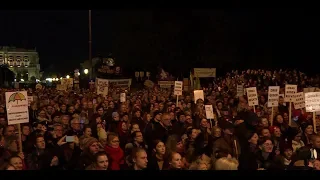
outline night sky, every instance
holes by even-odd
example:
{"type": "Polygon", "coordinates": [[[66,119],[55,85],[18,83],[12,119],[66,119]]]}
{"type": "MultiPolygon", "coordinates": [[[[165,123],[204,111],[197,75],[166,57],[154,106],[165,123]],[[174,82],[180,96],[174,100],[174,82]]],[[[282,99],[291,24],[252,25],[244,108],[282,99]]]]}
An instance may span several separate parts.
{"type": "MultiPolygon", "coordinates": [[[[158,65],[177,73],[187,73],[191,67],[214,67],[225,70],[238,67],[242,68],[251,67],[263,68],[288,67],[294,68],[299,66],[302,71],[315,71],[317,67],[310,67],[310,63],[319,59],[319,27],[318,23],[319,13],[306,9],[246,9],[242,9],[182,10],[133,10],[92,10],[93,57],[100,55],[107,56],[111,51],[117,63],[129,71],[136,69],[154,71],[158,65]],[[301,63],[296,63],[299,59],[301,63]]],[[[8,45],[23,48],[36,48],[39,53],[42,70],[54,70],[65,73],[79,67],[81,62],[88,59],[88,11],[62,11],[0,11],[2,22],[0,30],[0,46],[8,45]]]]}

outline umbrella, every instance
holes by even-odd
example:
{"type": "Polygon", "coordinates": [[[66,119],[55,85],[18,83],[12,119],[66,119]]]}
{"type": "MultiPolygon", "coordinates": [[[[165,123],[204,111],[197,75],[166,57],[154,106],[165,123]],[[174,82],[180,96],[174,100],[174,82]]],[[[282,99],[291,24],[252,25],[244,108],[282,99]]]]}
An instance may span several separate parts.
{"type": "Polygon", "coordinates": [[[16,92],[17,93],[13,93],[9,98],[9,102],[13,102],[17,101],[17,105],[19,100],[22,101],[22,100],[26,100],[26,98],[22,93],[16,92]]]}

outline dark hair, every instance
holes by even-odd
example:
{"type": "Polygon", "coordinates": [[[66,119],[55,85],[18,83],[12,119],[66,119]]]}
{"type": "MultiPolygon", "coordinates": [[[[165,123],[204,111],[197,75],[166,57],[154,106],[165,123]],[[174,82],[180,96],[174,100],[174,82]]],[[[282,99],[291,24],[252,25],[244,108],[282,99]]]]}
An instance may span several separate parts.
{"type": "Polygon", "coordinates": [[[267,137],[264,137],[260,139],[259,138],[258,145],[262,145],[268,140],[270,140],[272,143],[273,145],[273,142],[271,138],[267,137]]]}
{"type": "Polygon", "coordinates": [[[262,135],[262,131],[266,129],[270,132],[269,128],[265,127],[261,129],[260,130],[258,135],[260,135],[258,136],[262,135]]]}
{"type": "Polygon", "coordinates": [[[43,135],[39,134],[37,134],[34,138],[33,143],[34,141],[34,145],[36,145],[37,141],[37,139],[43,137],[41,138],[45,138],[43,135]]]}
{"type": "Polygon", "coordinates": [[[154,140],[152,142],[152,149],[155,149],[157,145],[161,142],[163,143],[165,143],[158,139],[154,140]]]}
{"type": "Polygon", "coordinates": [[[97,152],[94,156],[95,158],[94,159],[97,164],[97,159],[101,156],[107,156],[108,158],[108,156],[105,151],[101,151],[97,152]]]}
{"type": "Polygon", "coordinates": [[[137,133],[143,133],[140,131],[136,131],[132,133],[131,134],[131,139],[134,140],[135,136],[136,138],[137,133]]]}

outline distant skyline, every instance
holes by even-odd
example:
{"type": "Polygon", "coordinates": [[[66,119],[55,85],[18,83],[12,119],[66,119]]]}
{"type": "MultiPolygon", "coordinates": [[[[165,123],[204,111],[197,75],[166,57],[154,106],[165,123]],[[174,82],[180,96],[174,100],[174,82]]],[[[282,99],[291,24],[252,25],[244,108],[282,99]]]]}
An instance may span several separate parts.
{"type": "MultiPolygon", "coordinates": [[[[319,13],[313,10],[305,9],[248,9],[242,8],[240,9],[186,10],[172,11],[150,10],[146,9],[140,12],[134,9],[130,11],[102,10],[92,10],[93,57],[99,54],[106,55],[111,51],[121,63],[133,68],[142,64],[144,68],[158,64],[162,65],[172,71],[181,64],[185,69],[196,66],[219,66],[225,68],[224,61],[228,65],[233,64],[237,67],[241,66],[245,67],[261,63],[261,68],[266,66],[275,67],[279,66],[298,67],[305,71],[317,71],[317,67],[310,65],[319,59],[319,27],[318,23],[319,13]]],[[[0,11],[0,16],[3,17],[0,32],[0,46],[14,46],[20,48],[37,48],[42,69],[46,69],[52,64],[59,72],[66,72],[71,71],[81,63],[88,58],[88,10],[56,11],[0,11]]]]}

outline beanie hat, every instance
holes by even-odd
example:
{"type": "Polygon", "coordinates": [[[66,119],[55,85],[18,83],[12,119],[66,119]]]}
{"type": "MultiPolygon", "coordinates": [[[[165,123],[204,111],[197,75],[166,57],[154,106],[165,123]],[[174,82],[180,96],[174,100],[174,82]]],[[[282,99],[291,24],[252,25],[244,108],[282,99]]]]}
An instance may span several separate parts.
{"type": "Polygon", "coordinates": [[[83,139],[83,150],[85,150],[89,148],[93,143],[98,142],[98,140],[96,138],[90,137],[88,138],[83,139]]]}

